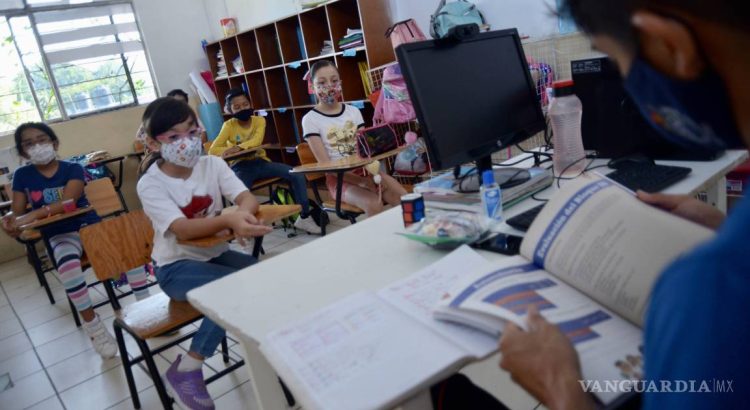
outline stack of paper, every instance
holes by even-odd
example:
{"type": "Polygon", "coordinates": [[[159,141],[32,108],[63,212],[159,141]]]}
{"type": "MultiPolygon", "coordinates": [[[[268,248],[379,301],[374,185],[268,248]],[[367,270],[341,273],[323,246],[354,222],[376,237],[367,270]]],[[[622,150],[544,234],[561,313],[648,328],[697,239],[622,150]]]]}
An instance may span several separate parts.
{"type": "Polygon", "coordinates": [[[347,29],[347,35],[338,41],[338,44],[341,49],[346,49],[359,47],[364,45],[363,32],[361,29],[347,29]]]}

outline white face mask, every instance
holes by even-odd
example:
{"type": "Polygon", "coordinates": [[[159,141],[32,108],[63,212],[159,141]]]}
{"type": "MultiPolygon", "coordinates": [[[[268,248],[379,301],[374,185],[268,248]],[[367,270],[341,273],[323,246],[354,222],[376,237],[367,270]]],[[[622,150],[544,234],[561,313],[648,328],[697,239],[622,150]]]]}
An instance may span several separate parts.
{"type": "Polygon", "coordinates": [[[56,158],[56,153],[53,144],[47,143],[42,144],[37,144],[26,150],[29,157],[30,162],[35,165],[44,165],[48,164],[56,158]]]}
{"type": "Polygon", "coordinates": [[[188,168],[193,168],[198,162],[202,152],[202,142],[200,137],[186,137],[170,143],[162,143],[160,151],[163,158],[165,160],[176,165],[188,168]]]}

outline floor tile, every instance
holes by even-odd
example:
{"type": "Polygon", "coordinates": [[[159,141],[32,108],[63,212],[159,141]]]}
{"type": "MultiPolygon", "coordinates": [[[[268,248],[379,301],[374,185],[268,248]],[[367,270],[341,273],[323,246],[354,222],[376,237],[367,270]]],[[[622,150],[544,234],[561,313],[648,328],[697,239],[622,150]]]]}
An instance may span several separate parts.
{"type": "Polygon", "coordinates": [[[76,327],[72,314],[68,314],[26,330],[34,346],[38,346],[42,345],[71,333],[83,330],[76,327]]]}
{"type": "Polygon", "coordinates": [[[47,368],[48,374],[54,385],[58,391],[64,391],[76,385],[116,367],[122,365],[119,356],[108,360],[102,359],[100,355],[91,348],[85,351],[47,368]]]}
{"type": "Polygon", "coordinates": [[[64,410],[64,406],[63,406],[61,401],[58,396],[55,395],[47,399],[28,408],[27,410],[64,410]]]}
{"type": "Polygon", "coordinates": [[[0,307],[0,323],[11,319],[16,317],[15,313],[10,305],[8,305],[0,307]]]}
{"type": "MultiPolygon", "coordinates": [[[[129,391],[124,372],[120,365],[59,394],[66,408],[76,410],[94,408],[103,409],[119,403],[129,397],[129,391]],[[95,403],[95,407],[91,406],[95,403]]],[[[134,365],[133,370],[135,382],[139,391],[147,388],[152,385],[151,379],[138,367],[134,365]]]]}
{"type": "Polygon", "coordinates": [[[4,361],[0,362],[0,374],[9,373],[12,381],[19,380],[36,372],[43,369],[34,349],[31,349],[15,355],[9,358],[4,361]]]}
{"type": "Polygon", "coordinates": [[[8,298],[6,296],[1,287],[0,288],[0,306],[8,306],[9,304],[8,298]]]}
{"type": "Polygon", "coordinates": [[[214,399],[215,404],[217,409],[248,410],[260,409],[255,397],[251,382],[246,382],[219,397],[214,399]]]}
{"type": "Polygon", "coordinates": [[[92,348],[91,342],[82,330],[71,333],[36,348],[43,365],[47,367],[51,366],[59,362],[76,355],[88,349],[92,348]]]}
{"type": "Polygon", "coordinates": [[[6,320],[0,322],[0,343],[2,343],[2,339],[15,335],[24,331],[20,321],[13,315],[12,317],[6,320]]]}
{"type": "Polygon", "coordinates": [[[23,409],[29,407],[49,398],[54,396],[55,392],[44,371],[39,371],[22,379],[13,381],[15,387],[0,393],[0,400],[3,410],[10,410],[23,409]]]}
{"type": "MultiPolygon", "coordinates": [[[[246,382],[250,379],[247,366],[243,366],[226,375],[225,375],[212,383],[207,385],[207,388],[212,398],[217,398],[246,382]]],[[[204,375],[206,374],[206,370],[204,368],[204,375]]]]}
{"type": "MultiPolygon", "coordinates": [[[[141,409],[147,410],[148,409],[161,409],[162,405],[155,388],[153,386],[139,392],[138,396],[141,404],[141,409]]],[[[133,410],[133,405],[132,401],[130,397],[109,408],[107,410],[133,410]]],[[[173,405],[174,409],[179,410],[179,405],[173,405]]]]}
{"type": "Polygon", "coordinates": [[[33,310],[24,312],[18,315],[23,325],[28,329],[35,327],[70,313],[71,309],[66,299],[55,304],[45,303],[33,310]]]}
{"type": "Polygon", "coordinates": [[[261,259],[268,258],[279,255],[283,253],[291,250],[302,245],[302,243],[296,242],[291,240],[287,242],[272,248],[266,248],[266,255],[261,256],[261,259]]]}
{"type": "MultiPolygon", "coordinates": [[[[49,305],[51,304],[45,291],[40,287],[35,293],[21,300],[14,300],[13,296],[8,296],[16,312],[19,316],[24,313],[32,311],[43,305],[49,305]]],[[[65,290],[61,287],[52,290],[53,296],[57,304],[68,304],[67,297],[65,290]]]]}
{"type": "Polygon", "coordinates": [[[31,342],[25,333],[19,333],[2,340],[0,344],[0,362],[7,360],[27,351],[32,349],[32,345],[31,342]]]}

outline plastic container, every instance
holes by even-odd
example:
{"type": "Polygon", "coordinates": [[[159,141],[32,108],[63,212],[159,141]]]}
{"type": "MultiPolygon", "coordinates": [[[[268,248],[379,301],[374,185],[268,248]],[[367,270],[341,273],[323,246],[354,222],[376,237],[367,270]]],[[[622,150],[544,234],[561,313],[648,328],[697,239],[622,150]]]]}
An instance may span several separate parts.
{"type": "Polygon", "coordinates": [[[480,187],[480,196],[482,203],[482,207],[484,215],[488,220],[492,224],[502,221],[503,217],[502,198],[500,186],[494,181],[494,174],[492,170],[487,170],[482,173],[482,184],[480,187]]]}
{"type": "Polygon", "coordinates": [[[558,81],[553,84],[554,96],[549,107],[549,116],[552,123],[554,152],[553,157],[553,167],[555,176],[574,177],[580,175],[585,169],[586,165],[581,130],[582,104],[579,98],[574,94],[573,81],[558,81]]]}

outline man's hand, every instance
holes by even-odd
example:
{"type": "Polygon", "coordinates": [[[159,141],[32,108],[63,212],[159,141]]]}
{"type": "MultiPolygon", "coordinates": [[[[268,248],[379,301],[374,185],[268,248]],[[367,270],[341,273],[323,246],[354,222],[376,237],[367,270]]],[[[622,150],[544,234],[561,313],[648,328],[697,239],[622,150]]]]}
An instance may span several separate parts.
{"type": "Polygon", "coordinates": [[[235,154],[242,151],[243,150],[241,147],[237,146],[234,146],[229,148],[222,153],[222,158],[225,158],[230,155],[235,154]]]}
{"type": "Polygon", "coordinates": [[[557,326],[548,323],[533,306],[528,313],[528,331],[524,331],[514,324],[508,323],[499,342],[502,355],[500,367],[510,373],[512,379],[551,410],[568,409],[593,409],[593,401],[583,390],[578,381],[582,378],[577,354],[570,342],[557,326]]]}
{"type": "Polygon", "coordinates": [[[692,197],[685,195],[651,194],[639,190],[636,195],[641,201],[664,210],[678,216],[714,230],[718,229],[725,219],[726,215],[714,207],[692,197]]]}

